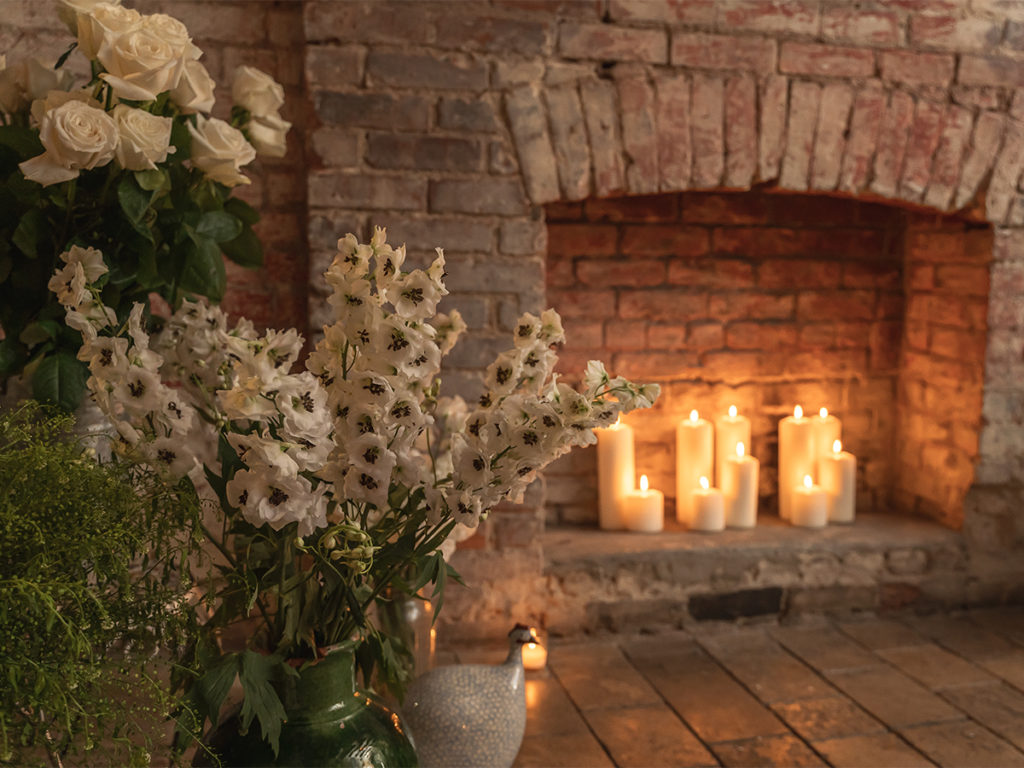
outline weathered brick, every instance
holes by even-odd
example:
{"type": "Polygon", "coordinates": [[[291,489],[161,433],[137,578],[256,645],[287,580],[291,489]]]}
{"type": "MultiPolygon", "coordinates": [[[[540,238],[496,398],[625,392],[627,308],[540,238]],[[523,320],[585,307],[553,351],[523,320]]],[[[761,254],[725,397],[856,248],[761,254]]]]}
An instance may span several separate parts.
{"type": "Polygon", "coordinates": [[[759,171],[761,180],[770,180],[778,177],[785,146],[785,131],[787,112],[788,78],[772,74],[766,77],[761,92],[761,109],[759,159],[759,171]]]}
{"type": "Polygon", "coordinates": [[[880,54],[880,63],[881,75],[884,80],[906,83],[914,85],[937,85],[948,86],[952,79],[955,68],[955,57],[951,55],[902,51],[885,51],[880,54]]]}
{"type": "Polygon", "coordinates": [[[753,76],[745,74],[731,77],[726,81],[724,106],[725,110],[725,129],[726,163],[724,184],[730,187],[749,188],[757,168],[758,155],[757,140],[756,110],[757,86],[753,76]]]}
{"type": "Polygon", "coordinates": [[[986,51],[999,45],[1003,34],[1003,20],[972,17],[961,18],[950,15],[917,14],[910,17],[910,42],[914,47],[930,48],[955,52],[976,51],[986,51]]]}
{"type": "Polygon", "coordinates": [[[625,352],[617,353],[614,358],[615,374],[635,379],[660,381],[692,377],[699,367],[699,359],[695,353],[683,353],[676,351],[668,353],[643,352],[639,353],[625,352]]]}
{"type": "Polygon", "coordinates": [[[965,55],[961,57],[957,77],[957,82],[967,85],[994,85],[1012,87],[1019,87],[1024,85],[1024,61],[1006,58],[965,55]]]}
{"type": "Polygon", "coordinates": [[[604,329],[604,344],[607,349],[616,351],[629,350],[638,350],[646,348],[645,336],[648,325],[647,320],[628,320],[610,319],[605,322],[604,329]]]}
{"type": "Polygon", "coordinates": [[[338,207],[360,209],[422,210],[425,206],[427,189],[426,180],[403,177],[369,176],[333,171],[311,172],[309,179],[309,206],[338,207]]]}
{"type": "Polygon", "coordinates": [[[805,81],[795,81],[792,86],[791,100],[787,124],[787,134],[785,155],[782,164],[782,170],[779,181],[780,186],[787,189],[806,190],[808,186],[808,180],[821,95],[821,87],[817,84],[805,81]]]}
{"type": "Polygon", "coordinates": [[[684,222],[719,224],[762,224],[773,214],[769,199],[762,195],[749,195],[726,193],[700,193],[685,195],[682,202],[682,218],[684,222]]]}
{"type": "Polygon", "coordinates": [[[552,24],[546,21],[482,16],[461,13],[443,13],[437,20],[437,41],[440,46],[504,54],[513,53],[528,56],[542,55],[550,51],[554,30],[552,24]]]}
{"type": "Polygon", "coordinates": [[[491,133],[497,131],[497,123],[494,108],[490,102],[482,99],[466,99],[455,97],[443,97],[438,104],[438,127],[449,130],[485,133],[491,133]]]}
{"type": "Polygon", "coordinates": [[[1024,124],[1014,121],[1008,121],[1007,127],[1000,152],[995,162],[991,180],[986,195],[986,216],[989,221],[1001,223],[1007,215],[1016,192],[1018,181],[1024,168],[1024,124]]]}
{"type": "Polygon", "coordinates": [[[950,208],[958,180],[967,142],[970,136],[973,123],[972,111],[950,104],[946,110],[942,132],[931,170],[931,176],[924,198],[925,205],[943,210],[950,208]]]}
{"type": "Polygon", "coordinates": [[[468,172],[482,170],[483,154],[481,143],[477,140],[424,135],[389,133],[371,133],[367,139],[366,160],[370,166],[385,169],[442,170],[468,172]]]}
{"type": "Polygon", "coordinates": [[[708,253],[709,247],[709,230],[699,227],[660,225],[645,225],[639,226],[627,225],[623,227],[621,242],[621,252],[636,256],[648,256],[669,255],[677,257],[698,256],[708,253]]]}
{"type": "Polygon", "coordinates": [[[569,58],[623,61],[639,61],[657,64],[667,63],[667,33],[663,30],[619,27],[608,24],[583,24],[567,22],[559,27],[559,53],[569,58]]]}
{"type": "Polygon", "coordinates": [[[627,187],[631,194],[645,194],[659,191],[658,142],[656,120],[656,103],[655,92],[644,71],[630,70],[616,72],[616,77],[621,115],[623,148],[629,161],[626,170],[627,187]]]}
{"type": "Polygon", "coordinates": [[[306,39],[310,42],[330,42],[338,40],[362,44],[377,43],[393,43],[404,45],[430,43],[435,39],[435,27],[430,17],[422,9],[415,9],[404,2],[392,2],[381,0],[373,3],[335,2],[331,0],[321,0],[304,3],[306,39]]]}
{"type": "Polygon", "coordinates": [[[527,206],[518,179],[490,178],[479,179],[452,179],[434,180],[430,182],[429,194],[430,210],[434,212],[512,215],[523,214],[527,206]]]}
{"type": "Polygon", "coordinates": [[[908,144],[898,191],[899,196],[906,200],[915,202],[921,199],[930,177],[933,156],[938,146],[943,126],[942,122],[945,112],[944,105],[922,100],[917,103],[914,120],[909,133],[908,144]]]}
{"type": "Polygon", "coordinates": [[[766,322],[733,322],[726,327],[725,346],[730,349],[749,350],[775,350],[780,348],[793,347],[797,345],[798,329],[793,323],[766,322]]]}
{"type": "Polygon", "coordinates": [[[505,176],[516,173],[519,169],[518,161],[510,143],[502,139],[491,142],[488,148],[488,168],[491,174],[505,176]]]}
{"type": "Polygon", "coordinates": [[[482,90],[488,85],[488,68],[486,62],[462,54],[438,55],[419,53],[409,53],[371,49],[366,58],[366,77],[371,84],[408,88],[453,89],[482,90]]]}
{"type": "Polygon", "coordinates": [[[706,350],[711,349],[718,349],[724,346],[724,328],[720,322],[711,321],[709,322],[697,322],[688,324],[687,343],[691,348],[706,350]]]}
{"type": "MultiPolygon", "coordinates": [[[[542,288],[544,280],[543,258],[539,257],[532,259],[517,257],[500,257],[491,255],[485,260],[492,291],[513,294],[527,295],[536,292],[542,288]]],[[[482,287],[478,269],[466,268],[458,269],[453,266],[449,267],[445,282],[448,289],[453,292],[479,292],[482,287]]],[[[481,262],[473,261],[474,267],[481,262]]]]}
{"type": "Polygon", "coordinates": [[[651,195],[649,196],[633,196],[609,200],[591,199],[585,203],[586,218],[591,221],[640,222],[657,223],[675,221],[679,216],[679,197],[674,195],[651,195]]]}
{"type": "MultiPolygon", "coordinates": [[[[1002,101],[1002,89],[995,87],[954,85],[950,90],[951,97],[955,103],[965,106],[983,110],[1000,109],[1002,101]]],[[[1011,106],[1011,115],[1014,112],[1011,106]]]]}
{"type": "Polygon", "coordinates": [[[685,321],[690,319],[707,317],[708,297],[707,293],[683,293],[677,289],[668,291],[640,290],[623,290],[619,291],[618,316],[623,319],[646,319],[653,322],[662,322],[685,321]]]}
{"type": "Polygon", "coordinates": [[[726,28],[805,35],[816,35],[819,22],[819,12],[818,3],[811,0],[730,0],[730,2],[719,4],[718,25],[726,28]]]}
{"type": "Polygon", "coordinates": [[[715,257],[710,259],[674,258],[668,263],[668,280],[669,284],[691,287],[700,287],[735,290],[745,288],[752,288],[755,284],[753,265],[741,260],[715,257]]]}
{"type": "Polygon", "coordinates": [[[744,319],[783,320],[793,318],[795,307],[795,297],[791,295],[775,295],[760,293],[716,293],[711,296],[709,309],[712,317],[722,320],[735,318],[744,319]]]}
{"type": "Polygon", "coordinates": [[[875,63],[873,50],[788,41],[783,43],[781,48],[779,66],[780,71],[787,74],[795,74],[842,77],[871,77],[874,73],[875,63]]]}
{"type": "Polygon", "coordinates": [[[657,350],[682,350],[687,349],[687,325],[682,323],[652,325],[647,329],[646,348],[657,350]]]}
{"type": "Polygon", "coordinates": [[[241,40],[249,41],[255,46],[266,39],[267,11],[270,6],[260,3],[219,3],[213,6],[197,0],[177,0],[170,12],[177,18],[187,18],[189,31],[195,39],[234,42],[241,40]]]}
{"type": "Polygon", "coordinates": [[[544,91],[551,133],[551,137],[563,199],[578,200],[585,198],[590,194],[591,179],[590,166],[590,154],[582,103],[575,83],[548,88],[544,91]]]}
{"type": "Polygon", "coordinates": [[[533,60],[523,61],[498,59],[494,64],[493,77],[493,85],[498,88],[508,88],[512,86],[540,82],[545,72],[545,65],[543,61],[533,60]]]}
{"type": "Polygon", "coordinates": [[[908,132],[913,120],[914,110],[914,99],[908,94],[902,91],[893,91],[879,130],[874,167],[874,179],[871,184],[871,190],[877,194],[888,197],[895,197],[899,175],[908,142],[908,132]]]}
{"type": "Polygon", "coordinates": [[[532,86],[522,86],[506,94],[505,104],[528,195],[536,205],[560,199],[560,194],[554,152],[548,132],[547,114],[538,89],[532,86]]]}
{"type": "Polygon", "coordinates": [[[844,152],[846,130],[854,97],[853,89],[842,83],[830,83],[825,86],[822,92],[811,169],[810,187],[814,189],[827,190],[835,189],[838,183],[841,164],[844,152]]]}
{"type": "Polygon", "coordinates": [[[879,128],[885,111],[886,97],[879,81],[871,81],[858,91],[851,116],[849,134],[846,144],[839,183],[839,188],[847,192],[858,193],[866,186],[875,152],[879,128]]]}
{"type": "Polygon", "coordinates": [[[622,156],[615,88],[613,84],[605,80],[581,81],[580,90],[591,148],[593,167],[594,190],[597,196],[605,197],[625,189],[625,175],[622,156]]]}
{"type": "Polygon", "coordinates": [[[822,9],[822,34],[825,39],[858,44],[880,46],[894,46],[900,44],[902,37],[902,25],[899,15],[890,11],[873,11],[857,6],[851,7],[837,6],[822,9]]]}
{"type": "Polygon", "coordinates": [[[357,134],[350,130],[328,127],[322,127],[312,133],[311,142],[313,151],[325,167],[354,167],[359,161],[359,144],[357,134]]]}
{"type": "Polygon", "coordinates": [[[512,255],[532,255],[545,253],[547,246],[547,228],[543,222],[528,219],[507,221],[503,222],[499,231],[499,249],[502,253],[512,255]]]}
{"type": "Polygon", "coordinates": [[[380,93],[342,93],[322,92],[315,95],[317,115],[324,124],[342,125],[395,130],[427,130],[432,102],[424,97],[407,95],[399,96],[380,93]]]}
{"type": "Polygon", "coordinates": [[[703,69],[724,70],[741,70],[759,73],[773,71],[775,67],[776,47],[775,41],[760,37],[719,35],[702,33],[675,32],[672,39],[671,61],[674,66],[703,69]]]}
{"type": "Polygon", "coordinates": [[[684,24],[692,24],[709,25],[713,24],[715,15],[715,0],[611,0],[609,7],[609,14],[612,19],[618,21],[647,21],[664,23],[669,25],[684,24]]]}
{"type": "Polygon", "coordinates": [[[618,228],[610,225],[567,223],[553,223],[548,223],[548,250],[550,254],[568,256],[582,255],[591,256],[610,256],[618,253],[618,228]]]}
{"type": "Polygon", "coordinates": [[[310,45],[305,48],[305,71],[310,86],[315,89],[335,90],[358,85],[362,82],[365,53],[365,49],[355,46],[328,46],[310,45]]]}
{"type": "Polygon", "coordinates": [[[845,261],[843,265],[843,273],[841,285],[845,287],[862,288],[881,288],[893,290],[899,290],[903,287],[902,274],[899,266],[887,262],[871,261],[845,261]]]}
{"type": "Polygon", "coordinates": [[[395,219],[375,215],[371,220],[371,227],[387,226],[389,231],[389,241],[405,243],[409,249],[430,252],[437,247],[442,247],[447,252],[491,253],[494,236],[494,227],[491,223],[477,219],[433,216],[418,218],[407,216],[395,219]]]}
{"type": "Polygon", "coordinates": [[[723,130],[724,84],[722,78],[697,74],[693,76],[693,85],[691,107],[691,124],[694,162],[693,182],[696,187],[715,187],[721,182],[724,167],[724,141],[723,130]]]}
{"type": "Polygon", "coordinates": [[[758,285],[765,290],[792,290],[808,288],[839,288],[842,263],[833,261],[775,258],[765,262],[758,267],[758,285]]]}
{"type": "Polygon", "coordinates": [[[844,290],[840,291],[802,291],[797,298],[797,317],[802,320],[846,320],[857,319],[868,320],[874,318],[875,312],[876,295],[874,291],[844,290]]]}
{"type": "Polygon", "coordinates": [[[978,116],[971,137],[970,148],[961,173],[954,204],[954,208],[963,208],[974,198],[982,181],[991,168],[999,149],[1006,124],[1006,118],[997,112],[984,111],[978,116]]]}
{"type": "Polygon", "coordinates": [[[659,187],[660,191],[676,191],[688,188],[691,176],[692,155],[690,125],[690,82],[682,72],[657,73],[654,80],[657,97],[659,187]]]}
{"type": "Polygon", "coordinates": [[[666,270],[665,263],[659,260],[630,258],[611,260],[584,260],[578,263],[576,271],[579,280],[584,286],[595,288],[628,287],[634,288],[658,286],[665,282],[666,270]]]}

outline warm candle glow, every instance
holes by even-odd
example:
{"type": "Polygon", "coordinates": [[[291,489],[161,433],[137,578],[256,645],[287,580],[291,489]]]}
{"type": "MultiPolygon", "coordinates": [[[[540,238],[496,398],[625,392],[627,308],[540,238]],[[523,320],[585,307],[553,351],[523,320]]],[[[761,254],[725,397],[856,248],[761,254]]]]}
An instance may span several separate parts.
{"type": "Polygon", "coordinates": [[[614,423],[607,428],[612,429],[620,429],[622,426],[621,419],[621,415],[619,415],[614,423]]]}
{"type": "Polygon", "coordinates": [[[729,416],[731,418],[736,418],[738,411],[736,405],[731,405],[728,410],[729,416]]]}
{"type": "Polygon", "coordinates": [[[745,446],[743,442],[737,442],[736,451],[737,456],[742,458],[745,454],[745,446]]]}
{"type": "Polygon", "coordinates": [[[699,420],[699,416],[698,411],[695,409],[691,411],[689,417],[691,421],[695,423],[699,420]]]}
{"type": "Polygon", "coordinates": [[[798,419],[802,418],[803,414],[803,410],[801,406],[797,405],[794,409],[794,418],[798,419]]]}
{"type": "Polygon", "coordinates": [[[646,493],[649,488],[649,483],[647,474],[642,474],[640,478],[640,482],[639,484],[641,492],[646,493]]]}
{"type": "Polygon", "coordinates": [[[710,486],[709,483],[708,478],[703,475],[700,479],[700,485],[703,490],[708,490],[710,486]]]}
{"type": "Polygon", "coordinates": [[[838,454],[842,452],[842,444],[840,440],[835,440],[833,443],[833,453],[838,454]]]}
{"type": "Polygon", "coordinates": [[[813,481],[811,475],[805,475],[803,481],[804,487],[810,489],[813,485],[813,481]]]}
{"type": "Polygon", "coordinates": [[[820,418],[824,419],[828,417],[828,412],[827,408],[823,407],[819,410],[819,414],[820,418]]]}

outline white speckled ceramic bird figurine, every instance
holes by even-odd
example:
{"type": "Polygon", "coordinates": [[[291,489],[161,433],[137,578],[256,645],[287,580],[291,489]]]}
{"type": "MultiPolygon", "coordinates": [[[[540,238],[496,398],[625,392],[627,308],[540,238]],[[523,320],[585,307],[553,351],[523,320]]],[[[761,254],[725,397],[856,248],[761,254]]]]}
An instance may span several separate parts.
{"type": "Polygon", "coordinates": [[[508,768],[513,764],[523,738],[526,717],[525,678],[522,662],[522,645],[538,640],[527,626],[518,623],[509,634],[510,651],[502,665],[455,665],[434,669],[420,677],[409,687],[403,707],[403,719],[411,732],[421,768],[508,768]]]}

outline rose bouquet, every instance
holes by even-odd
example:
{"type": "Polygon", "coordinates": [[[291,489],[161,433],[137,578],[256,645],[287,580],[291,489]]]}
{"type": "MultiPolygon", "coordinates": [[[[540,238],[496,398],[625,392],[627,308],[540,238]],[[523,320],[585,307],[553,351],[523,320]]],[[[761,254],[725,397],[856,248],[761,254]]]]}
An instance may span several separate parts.
{"type": "Polygon", "coordinates": [[[207,115],[214,105],[213,84],[183,23],[163,14],[144,15],[113,2],[62,0],[62,14],[77,39],[52,69],[33,59],[0,66],[0,328],[0,380],[21,372],[30,381],[34,396],[73,410],[84,394],[87,372],[76,356],[81,340],[60,323],[63,311],[46,285],[62,253],[73,245],[101,249],[109,271],[101,300],[123,320],[136,302],[148,307],[148,295],[155,292],[175,307],[185,295],[201,295],[218,302],[226,289],[223,255],[242,266],[255,267],[262,263],[260,244],[251,227],[259,218],[248,204],[230,195],[232,187],[249,182],[240,170],[260,153],[281,157],[289,124],[278,115],[283,102],[282,87],[260,71],[242,66],[234,76],[231,123],[207,115]],[[89,61],[91,79],[75,89],[64,62],[75,48],[89,61]]]}
{"type": "Polygon", "coordinates": [[[472,530],[497,502],[519,498],[538,470],[573,447],[595,442],[592,429],[614,423],[619,413],[651,405],[659,389],[610,377],[599,362],[590,363],[578,390],[557,379],[554,346],[564,341],[560,319],[554,311],[524,315],[515,326],[513,345],[486,369],[485,391],[475,405],[439,395],[441,361],[465,327],[458,313],[437,314],[437,304],[445,294],[443,253],[425,270],[404,271],[405,248],[392,249],[379,229],[367,245],[347,235],[327,273],[334,319],[299,373],[290,371],[303,342],[294,330],[258,333],[244,320],[230,328],[223,312],[203,301],[185,301],[155,336],[146,334],[138,304],[123,324],[101,300],[111,276],[99,251],[72,247],[54,281],[66,310],[67,324],[83,335],[79,358],[88,364],[90,391],[118,432],[118,450],[130,452],[216,501],[205,532],[216,551],[219,577],[207,583],[208,621],[186,667],[184,725],[194,732],[217,717],[230,684],[238,677],[245,694],[240,715],[244,729],[256,718],[265,738],[275,745],[285,711],[268,681],[289,672],[288,658],[314,658],[326,647],[356,638],[364,674],[377,665],[390,680],[399,677],[398,642],[376,627],[370,610],[393,594],[415,595],[431,582],[439,610],[446,580],[454,574],[443,556],[457,532],[472,530]],[[244,643],[232,650],[224,640],[241,621],[244,643]]]}

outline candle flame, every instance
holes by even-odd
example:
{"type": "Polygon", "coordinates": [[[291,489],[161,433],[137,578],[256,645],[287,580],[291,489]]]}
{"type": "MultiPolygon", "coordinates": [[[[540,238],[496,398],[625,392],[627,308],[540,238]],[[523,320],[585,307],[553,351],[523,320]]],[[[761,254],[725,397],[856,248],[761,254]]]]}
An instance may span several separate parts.
{"type": "Polygon", "coordinates": [[[813,481],[811,475],[805,475],[803,479],[803,483],[804,487],[810,489],[813,485],[813,481]]]}
{"type": "Polygon", "coordinates": [[[736,418],[738,411],[736,405],[731,405],[728,410],[729,418],[736,418]]]}
{"type": "Polygon", "coordinates": [[[531,642],[528,643],[529,646],[534,647],[540,644],[540,640],[537,631],[536,627],[530,627],[529,629],[531,637],[531,642]]]}
{"type": "Polygon", "coordinates": [[[737,443],[736,452],[737,456],[742,458],[745,454],[745,444],[741,441],[737,443]]]}
{"type": "Polygon", "coordinates": [[[703,490],[708,490],[710,486],[709,487],[709,482],[707,476],[700,476],[700,485],[703,490]]]}
{"type": "Polygon", "coordinates": [[[828,417],[828,412],[827,408],[823,407],[819,410],[819,414],[820,418],[824,419],[828,417]]]}
{"type": "Polygon", "coordinates": [[[797,405],[794,409],[794,418],[798,419],[802,418],[803,414],[803,410],[801,406],[797,405]]]}
{"type": "Polygon", "coordinates": [[[618,429],[622,427],[621,419],[621,415],[618,415],[614,423],[610,427],[610,429],[618,429]]]}
{"type": "Polygon", "coordinates": [[[640,490],[645,493],[648,491],[649,485],[648,477],[646,474],[642,474],[640,478],[640,490]]]}
{"type": "Polygon", "coordinates": [[[691,421],[695,423],[699,420],[699,416],[698,411],[695,409],[691,411],[689,417],[691,421]]]}
{"type": "Polygon", "coordinates": [[[837,454],[841,453],[842,449],[842,445],[841,441],[837,439],[833,443],[833,451],[837,454]]]}

